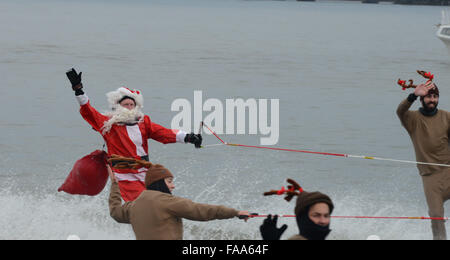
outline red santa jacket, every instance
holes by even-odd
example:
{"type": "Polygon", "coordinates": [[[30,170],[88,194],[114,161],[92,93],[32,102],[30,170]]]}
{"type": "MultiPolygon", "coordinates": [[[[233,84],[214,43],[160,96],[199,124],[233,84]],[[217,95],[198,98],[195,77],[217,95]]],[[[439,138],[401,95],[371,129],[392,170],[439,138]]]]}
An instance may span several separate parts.
{"type": "MultiPolygon", "coordinates": [[[[144,157],[148,156],[148,139],[150,138],[165,144],[179,142],[184,142],[185,132],[178,130],[174,130],[168,129],[158,124],[152,122],[149,116],[145,115],[143,120],[137,124],[133,125],[124,125],[114,124],[108,133],[102,133],[103,124],[110,118],[98,112],[95,108],[91,106],[88,98],[85,94],[76,97],[80,104],[80,112],[82,116],[95,130],[101,134],[106,144],[109,156],[113,154],[140,159],[144,157]]],[[[131,169],[118,169],[111,167],[118,181],[122,197],[126,201],[131,201],[137,198],[142,191],[146,189],[144,182],[147,169],[143,168],[135,170],[131,169]]]]}

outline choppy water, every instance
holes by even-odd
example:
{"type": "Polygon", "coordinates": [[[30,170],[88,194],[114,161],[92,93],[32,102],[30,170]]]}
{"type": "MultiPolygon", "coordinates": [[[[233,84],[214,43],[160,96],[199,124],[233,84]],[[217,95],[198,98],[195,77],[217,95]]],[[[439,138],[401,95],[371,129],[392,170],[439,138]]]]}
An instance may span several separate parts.
{"type": "MultiPolygon", "coordinates": [[[[441,91],[441,108],[448,110],[450,56],[444,46],[434,35],[440,16],[441,7],[383,5],[367,5],[351,2],[242,1],[235,0],[148,1],[47,1],[0,1],[0,74],[2,81],[0,92],[0,141],[1,239],[64,239],[72,233],[83,239],[134,239],[131,227],[115,223],[109,216],[107,201],[109,186],[97,197],[78,197],[56,192],[76,160],[103,145],[100,135],[91,130],[78,113],[78,107],[64,72],[73,66],[82,71],[85,88],[95,107],[102,111],[107,109],[105,93],[123,85],[143,90],[146,111],[155,122],[168,126],[176,113],[170,110],[171,103],[178,98],[193,100],[194,90],[202,90],[204,97],[222,100],[229,98],[278,98],[280,102],[280,139],[277,147],[414,160],[413,146],[395,115],[396,106],[407,94],[394,84],[399,77],[419,79],[413,71],[420,69],[433,71],[441,91]]],[[[330,195],[336,204],[335,215],[400,216],[427,216],[427,210],[420,178],[414,165],[230,147],[212,147],[195,151],[191,145],[163,145],[150,140],[150,154],[152,161],[164,164],[176,175],[176,194],[200,202],[225,205],[260,213],[292,214],[294,206],[283,201],[281,197],[264,198],[261,192],[281,187],[287,177],[297,179],[306,190],[319,190],[330,195]]],[[[430,222],[420,220],[354,220],[333,219],[330,239],[364,239],[373,233],[384,239],[431,239],[430,222]]],[[[246,223],[231,220],[202,223],[185,221],[185,239],[260,239],[258,228],[263,219],[254,219],[246,223]]],[[[260,135],[223,135],[228,142],[258,145],[260,135]]],[[[284,238],[296,233],[297,229],[294,219],[281,219],[289,225],[284,238]]],[[[218,143],[214,137],[207,135],[204,144],[218,143]]],[[[447,205],[446,216],[450,215],[447,205]]]]}

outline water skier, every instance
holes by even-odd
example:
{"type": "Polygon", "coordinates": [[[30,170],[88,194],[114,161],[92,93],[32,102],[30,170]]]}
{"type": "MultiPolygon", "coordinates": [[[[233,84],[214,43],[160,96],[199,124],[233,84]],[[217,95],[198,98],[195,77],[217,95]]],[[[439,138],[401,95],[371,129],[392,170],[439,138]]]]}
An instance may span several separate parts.
{"type": "Polygon", "coordinates": [[[110,168],[111,187],[109,201],[110,214],[113,219],[120,223],[131,223],[137,240],[179,240],[183,239],[183,218],[195,221],[207,221],[219,219],[227,219],[237,217],[247,219],[249,215],[248,211],[241,211],[223,206],[195,203],[190,200],[172,195],[175,186],[173,182],[173,176],[171,172],[163,166],[158,164],[149,164],[145,179],[146,190],[142,192],[136,200],[127,202],[122,205],[121,199],[117,182],[115,176],[110,168]]]}
{"type": "MultiPolygon", "coordinates": [[[[289,238],[289,240],[325,240],[331,231],[329,227],[334,205],[329,196],[320,192],[307,192],[302,189],[299,184],[291,179],[287,181],[293,185],[287,190],[283,189],[278,191],[272,191],[264,193],[265,196],[270,195],[279,195],[288,194],[285,198],[288,202],[295,196],[297,196],[296,206],[294,211],[297,223],[299,229],[299,233],[289,238]]],[[[267,215],[268,216],[260,227],[260,230],[263,240],[279,240],[284,231],[287,229],[287,225],[284,225],[279,228],[276,227],[278,218],[278,216],[267,215]]]]}
{"type": "MultiPolygon", "coordinates": [[[[445,111],[437,108],[439,101],[439,89],[431,80],[426,83],[418,85],[415,89],[406,99],[401,102],[397,109],[397,114],[403,126],[407,131],[411,138],[415,151],[417,161],[444,164],[450,164],[450,151],[449,147],[450,123],[450,112],[445,111]],[[409,109],[414,102],[419,96],[422,106],[418,111],[410,111],[409,109]]],[[[429,216],[439,218],[444,216],[444,202],[450,199],[450,168],[446,167],[430,165],[421,165],[417,164],[418,169],[422,179],[424,191],[429,211],[429,216]]],[[[446,240],[445,220],[431,220],[432,231],[434,240],[446,240]]]]}
{"type": "MultiPolygon", "coordinates": [[[[108,102],[111,107],[111,111],[105,114],[99,113],[95,108],[91,106],[89,98],[84,92],[81,80],[81,72],[77,73],[73,68],[66,73],[70,81],[76,97],[80,105],[80,112],[82,116],[93,128],[101,134],[106,144],[109,156],[113,154],[140,159],[149,160],[148,153],[148,139],[153,139],[164,144],[179,142],[186,143],[193,143],[198,149],[201,145],[203,137],[199,134],[189,133],[179,130],[172,130],[164,127],[151,121],[150,117],[142,112],[143,104],[143,97],[140,91],[121,87],[114,91],[107,93],[108,102]]],[[[130,201],[136,199],[145,188],[144,182],[146,168],[121,170],[113,167],[113,171],[117,179],[122,197],[125,201],[130,201]]]]}

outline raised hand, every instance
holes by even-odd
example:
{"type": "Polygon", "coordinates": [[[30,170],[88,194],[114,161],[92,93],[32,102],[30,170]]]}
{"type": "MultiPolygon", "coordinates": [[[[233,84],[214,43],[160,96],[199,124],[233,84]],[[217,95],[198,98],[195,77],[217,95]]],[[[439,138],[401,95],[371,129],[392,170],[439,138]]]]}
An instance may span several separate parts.
{"type": "Polygon", "coordinates": [[[278,215],[275,215],[272,219],[272,215],[268,215],[268,216],[260,227],[260,231],[263,238],[263,240],[279,240],[282,234],[284,233],[288,226],[285,224],[279,228],[276,227],[278,218],[278,215]]]}
{"type": "Polygon", "coordinates": [[[81,77],[82,72],[81,72],[78,74],[73,67],[72,69],[66,72],[66,74],[72,85],[72,89],[75,91],[81,88],[82,88],[81,77]]]}
{"type": "Polygon", "coordinates": [[[429,90],[436,87],[435,86],[432,81],[429,81],[424,84],[421,84],[416,87],[414,91],[414,94],[417,96],[425,96],[427,95],[429,90]]]}

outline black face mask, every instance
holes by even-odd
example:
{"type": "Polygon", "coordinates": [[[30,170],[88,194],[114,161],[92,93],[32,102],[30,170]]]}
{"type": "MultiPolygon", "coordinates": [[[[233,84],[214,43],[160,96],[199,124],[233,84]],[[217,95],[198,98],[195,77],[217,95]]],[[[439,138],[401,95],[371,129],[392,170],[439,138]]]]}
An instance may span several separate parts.
{"type": "MultiPolygon", "coordinates": [[[[307,213],[305,213],[301,215],[296,217],[298,226],[300,230],[300,235],[304,237],[309,240],[324,240],[331,231],[329,228],[329,225],[325,226],[322,226],[318,225],[311,221],[307,213]]],[[[309,210],[305,211],[308,212],[309,210]]]]}
{"type": "Polygon", "coordinates": [[[147,185],[147,190],[153,190],[158,191],[169,194],[172,194],[166,184],[164,178],[153,183],[148,186],[147,185]]]}

